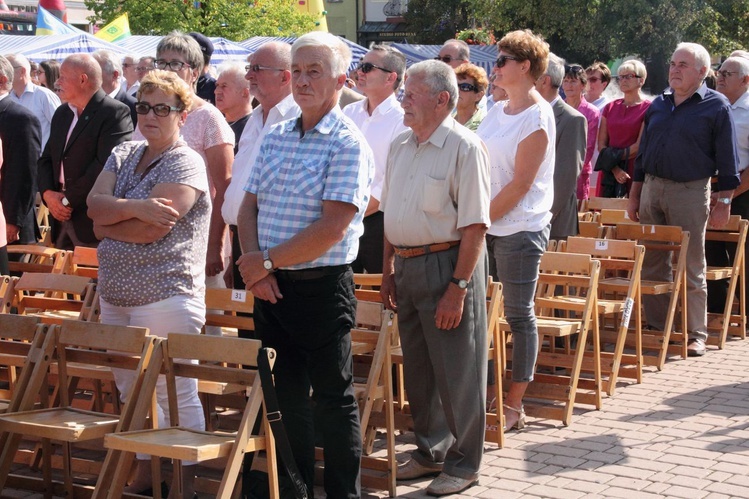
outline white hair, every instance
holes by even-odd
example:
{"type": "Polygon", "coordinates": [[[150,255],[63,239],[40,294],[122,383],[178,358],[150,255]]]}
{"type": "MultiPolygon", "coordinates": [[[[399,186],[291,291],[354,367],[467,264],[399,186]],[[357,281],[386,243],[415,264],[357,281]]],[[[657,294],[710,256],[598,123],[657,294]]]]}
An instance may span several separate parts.
{"type": "Polygon", "coordinates": [[[102,67],[102,73],[108,75],[112,75],[116,72],[121,75],[122,73],[122,63],[119,57],[116,56],[112,51],[101,49],[94,52],[92,55],[102,67]]]}
{"type": "Polygon", "coordinates": [[[351,62],[352,55],[349,47],[338,37],[326,32],[313,31],[298,38],[293,44],[291,48],[291,56],[293,60],[297,51],[301,48],[306,47],[324,47],[329,51],[332,57],[331,63],[331,67],[336,76],[346,75],[351,62]]]}
{"type": "Polygon", "coordinates": [[[422,75],[424,84],[431,90],[433,95],[443,91],[447,91],[449,95],[448,106],[451,110],[454,108],[458,98],[457,78],[454,69],[448,65],[436,60],[425,60],[412,65],[406,72],[407,78],[422,75]]]}
{"type": "Polygon", "coordinates": [[[5,56],[11,63],[12,65],[24,67],[27,75],[30,75],[31,68],[29,60],[25,56],[21,54],[9,54],[5,56]]]}
{"type": "Polygon", "coordinates": [[[675,51],[684,50],[690,53],[694,56],[697,65],[697,69],[705,68],[706,74],[711,65],[711,59],[708,51],[700,44],[688,42],[683,42],[678,44],[675,51]]]}
{"type": "Polygon", "coordinates": [[[245,64],[238,62],[234,61],[230,61],[224,63],[219,66],[217,76],[218,77],[225,75],[233,78],[237,81],[243,83],[243,85],[249,88],[249,81],[245,77],[246,72],[245,68],[245,64]]]}
{"type": "Polygon", "coordinates": [[[730,62],[734,63],[738,65],[738,69],[739,75],[742,78],[749,75],[749,59],[741,56],[731,56],[724,61],[721,67],[727,63],[730,62]]]}

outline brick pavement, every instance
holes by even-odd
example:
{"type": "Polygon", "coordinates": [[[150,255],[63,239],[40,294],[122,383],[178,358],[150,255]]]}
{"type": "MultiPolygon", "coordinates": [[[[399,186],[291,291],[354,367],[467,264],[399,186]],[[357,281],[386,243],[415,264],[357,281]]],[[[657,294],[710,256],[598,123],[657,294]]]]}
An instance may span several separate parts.
{"type": "MultiPolygon", "coordinates": [[[[705,357],[668,362],[663,372],[647,371],[642,385],[622,383],[613,398],[605,399],[602,411],[577,410],[570,426],[566,427],[547,421],[530,419],[525,431],[508,433],[504,450],[487,443],[480,484],[468,490],[462,497],[514,499],[519,498],[615,498],[638,499],[657,498],[718,499],[736,497],[749,498],[749,341],[733,340],[721,351],[711,349],[705,357]]],[[[398,483],[397,497],[423,497],[429,479],[398,483]]],[[[397,438],[398,460],[408,460],[407,452],[413,447],[409,434],[397,438]]],[[[37,498],[41,495],[5,490],[3,497],[37,498]]],[[[385,493],[363,489],[364,498],[388,497],[385,493]]],[[[317,487],[316,497],[325,497],[323,490],[317,487]]]]}
{"type": "MultiPolygon", "coordinates": [[[[733,340],[721,351],[710,349],[705,357],[669,361],[662,372],[647,371],[641,385],[621,383],[613,398],[604,399],[602,411],[577,410],[569,428],[550,421],[530,419],[524,431],[508,433],[504,450],[487,443],[480,484],[466,491],[464,497],[515,499],[520,498],[617,498],[638,499],[671,497],[692,499],[749,498],[749,341],[733,340]]],[[[422,497],[430,479],[398,483],[398,497],[422,497]]],[[[397,438],[398,461],[408,460],[407,451],[413,447],[407,435],[397,438]]],[[[387,497],[384,493],[364,490],[366,498],[387,497]]]]}

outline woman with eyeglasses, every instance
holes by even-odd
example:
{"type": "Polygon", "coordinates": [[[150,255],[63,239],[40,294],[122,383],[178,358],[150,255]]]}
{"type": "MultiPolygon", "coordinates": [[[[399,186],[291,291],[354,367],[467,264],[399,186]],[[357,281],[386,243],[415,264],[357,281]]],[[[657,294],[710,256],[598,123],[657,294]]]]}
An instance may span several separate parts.
{"type": "Polygon", "coordinates": [[[555,121],[551,105],[535,90],[535,82],[544,75],[548,64],[549,46],[543,39],[528,30],[509,32],[498,43],[499,55],[494,71],[496,84],[507,92],[508,100],[494,104],[491,123],[486,118],[478,132],[489,152],[492,196],[490,211],[492,224],[488,231],[487,240],[491,274],[502,283],[506,317],[513,335],[512,380],[503,408],[507,429],[524,427],[525,417],[522,400],[529,383],[533,380],[538,349],[538,333],[533,305],[540,260],[548,242],[553,198],[553,173],[555,153],[555,121]]]}
{"type": "MultiPolygon", "coordinates": [[[[89,216],[94,222],[94,231],[101,241],[98,247],[99,270],[98,289],[101,299],[101,323],[147,327],[152,335],[164,337],[170,332],[199,334],[205,321],[205,265],[211,207],[208,182],[202,158],[181,139],[180,132],[196,99],[187,84],[174,73],[154,70],[143,78],[137,96],[136,111],[139,115],[138,128],[145,140],[125,142],[114,149],[87,198],[89,216]]],[[[177,378],[177,389],[180,426],[201,430],[206,427],[195,379],[177,378]]],[[[138,456],[136,477],[126,491],[152,496],[150,456],[138,456]]],[[[159,426],[169,426],[169,416],[166,386],[163,378],[157,383],[157,399],[160,409],[159,426]]],[[[120,393],[127,393],[134,379],[132,372],[112,369],[120,393]]],[[[194,473],[190,472],[192,463],[183,463],[185,467],[185,498],[192,498],[194,473]]]]}
{"type": "Polygon", "coordinates": [[[645,66],[641,61],[633,59],[623,62],[618,69],[616,80],[624,96],[607,104],[602,113],[598,139],[599,159],[596,164],[596,169],[600,170],[598,194],[601,197],[626,197],[629,192],[635,159],[644,127],[644,117],[651,102],[641,93],[647,75],[645,66]]]}
{"type": "Polygon", "coordinates": [[[565,66],[565,75],[563,81],[563,88],[565,95],[565,102],[585,116],[588,124],[587,137],[587,144],[583,167],[578,177],[577,188],[577,196],[578,200],[588,199],[590,188],[590,179],[593,171],[592,160],[596,148],[600,115],[599,110],[593,105],[586,101],[583,95],[588,83],[588,77],[583,67],[577,64],[565,66]]]}
{"type": "Polygon", "coordinates": [[[39,85],[47,88],[51,90],[55,90],[55,83],[59,77],[60,71],[60,63],[55,60],[46,60],[39,63],[39,70],[38,75],[39,85]]]}
{"type": "Polygon", "coordinates": [[[484,96],[488,85],[488,79],[484,69],[470,63],[464,63],[455,69],[458,82],[459,95],[454,115],[456,121],[472,131],[476,131],[486,115],[486,109],[479,106],[479,103],[484,96]]]}
{"type": "MultiPolygon", "coordinates": [[[[231,245],[227,238],[227,227],[220,212],[225,192],[231,177],[231,166],[233,162],[234,133],[219,110],[208,102],[200,99],[195,93],[192,106],[189,111],[181,132],[183,140],[203,158],[208,174],[211,195],[212,209],[206,265],[206,285],[211,288],[224,288],[225,284],[222,276],[231,256],[231,245]]],[[[171,71],[178,75],[195,92],[196,84],[204,63],[203,54],[199,45],[191,36],[178,32],[172,32],[162,38],[157,47],[157,55],[154,64],[156,69],[171,71]]],[[[219,328],[208,328],[210,334],[220,334],[219,328]]],[[[136,131],[132,137],[137,140],[144,138],[136,131]]]]}
{"type": "Polygon", "coordinates": [[[587,101],[602,111],[603,107],[607,104],[609,100],[604,94],[610,83],[612,78],[611,71],[605,63],[597,61],[585,69],[588,80],[588,85],[584,96],[587,101]]]}

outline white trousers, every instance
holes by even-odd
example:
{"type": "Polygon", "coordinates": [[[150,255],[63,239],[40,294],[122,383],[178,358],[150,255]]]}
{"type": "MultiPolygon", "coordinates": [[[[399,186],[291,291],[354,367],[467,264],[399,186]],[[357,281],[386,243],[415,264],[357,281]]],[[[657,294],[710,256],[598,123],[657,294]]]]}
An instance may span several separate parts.
{"type": "MultiPolygon", "coordinates": [[[[177,295],[167,299],[138,307],[123,307],[112,305],[101,299],[101,323],[106,324],[147,327],[151,335],[166,338],[169,332],[193,334],[199,334],[205,321],[205,303],[203,297],[192,297],[184,295],[177,295]]],[[[198,395],[197,379],[177,377],[176,384],[180,426],[200,430],[205,430],[205,422],[202,405],[198,395]]],[[[158,407],[158,421],[159,427],[169,426],[169,410],[165,376],[161,375],[157,381],[156,392],[158,407]]],[[[122,397],[129,392],[134,380],[134,372],[123,369],[112,369],[116,384],[122,397]]],[[[138,454],[136,459],[150,459],[148,454],[138,454]]],[[[195,464],[186,462],[185,465],[195,464]]]]}

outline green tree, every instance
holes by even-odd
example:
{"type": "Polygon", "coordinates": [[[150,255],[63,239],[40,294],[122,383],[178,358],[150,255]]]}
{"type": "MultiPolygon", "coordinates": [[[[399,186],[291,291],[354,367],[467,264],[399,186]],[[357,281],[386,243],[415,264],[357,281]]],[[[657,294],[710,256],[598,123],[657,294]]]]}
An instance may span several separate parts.
{"type": "Polygon", "coordinates": [[[132,34],[151,35],[163,35],[175,30],[187,32],[197,31],[209,36],[216,36],[234,40],[241,40],[254,36],[297,36],[315,29],[315,20],[312,16],[297,11],[292,0],[208,0],[204,1],[182,0],[84,0],[85,6],[96,14],[89,19],[93,22],[108,23],[124,12],[128,13],[130,27],[132,34]]]}

